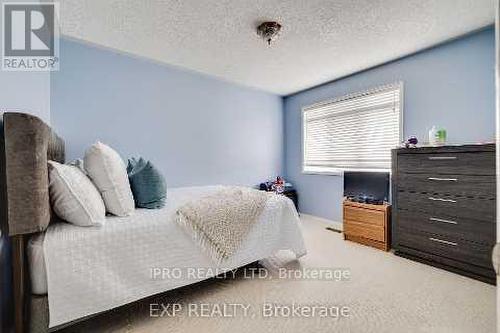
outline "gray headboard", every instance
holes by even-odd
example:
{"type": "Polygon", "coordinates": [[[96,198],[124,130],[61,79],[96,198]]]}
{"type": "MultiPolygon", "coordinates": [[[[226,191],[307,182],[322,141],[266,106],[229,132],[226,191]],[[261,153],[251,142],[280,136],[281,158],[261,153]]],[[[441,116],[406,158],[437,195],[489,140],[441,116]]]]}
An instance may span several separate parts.
{"type": "Polygon", "coordinates": [[[51,212],[48,187],[48,170],[47,163],[49,159],[63,163],[65,158],[64,153],[64,141],[55,134],[51,128],[36,116],[20,113],[7,112],[3,114],[3,133],[0,140],[0,148],[2,153],[0,159],[0,175],[1,203],[3,230],[7,230],[10,236],[26,234],[42,231],[46,229],[51,220],[51,212]]]}

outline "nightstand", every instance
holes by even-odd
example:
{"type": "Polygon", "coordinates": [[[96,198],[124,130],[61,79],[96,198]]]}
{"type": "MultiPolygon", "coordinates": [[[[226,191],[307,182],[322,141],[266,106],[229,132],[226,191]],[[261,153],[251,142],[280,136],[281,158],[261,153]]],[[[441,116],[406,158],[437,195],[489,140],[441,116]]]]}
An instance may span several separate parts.
{"type": "Polygon", "coordinates": [[[298,212],[299,207],[298,206],[298,195],[295,189],[284,190],[283,195],[284,195],[292,200],[298,212]]]}

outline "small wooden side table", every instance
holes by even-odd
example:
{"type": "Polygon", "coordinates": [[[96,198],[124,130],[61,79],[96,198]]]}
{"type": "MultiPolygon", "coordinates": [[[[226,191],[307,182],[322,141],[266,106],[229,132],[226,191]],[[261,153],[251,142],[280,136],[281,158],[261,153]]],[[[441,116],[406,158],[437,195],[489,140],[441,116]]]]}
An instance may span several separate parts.
{"type": "Polygon", "coordinates": [[[343,217],[344,239],[352,241],[380,249],[388,252],[390,248],[390,204],[377,205],[353,202],[354,201],[344,200],[343,205],[343,217]]]}

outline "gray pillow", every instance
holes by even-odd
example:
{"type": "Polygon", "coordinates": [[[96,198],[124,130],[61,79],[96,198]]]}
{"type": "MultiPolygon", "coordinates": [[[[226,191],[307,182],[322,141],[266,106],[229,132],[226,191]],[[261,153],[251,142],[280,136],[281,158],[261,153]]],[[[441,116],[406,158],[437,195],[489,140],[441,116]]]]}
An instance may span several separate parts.
{"type": "Polygon", "coordinates": [[[135,203],[137,207],[141,208],[156,209],[164,207],[166,200],[166,183],[164,178],[160,172],[153,165],[150,161],[147,161],[142,158],[137,159],[133,158],[128,160],[127,172],[135,203]]]}

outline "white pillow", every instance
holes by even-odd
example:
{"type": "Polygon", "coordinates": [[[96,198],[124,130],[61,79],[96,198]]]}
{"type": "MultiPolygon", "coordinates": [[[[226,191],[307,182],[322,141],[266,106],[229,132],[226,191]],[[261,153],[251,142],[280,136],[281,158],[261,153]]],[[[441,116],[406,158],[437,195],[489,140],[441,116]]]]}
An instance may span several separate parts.
{"type": "Polygon", "coordinates": [[[125,164],[117,152],[108,146],[100,142],[99,141],[86,150],[84,158],[84,166],[89,176],[101,194],[107,211],[118,216],[126,216],[130,215],[134,212],[135,206],[132,192],[130,186],[125,164]]]}
{"type": "Polygon", "coordinates": [[[49,190],[52,207],[57,216],[70,223],[80,226],[92,226],[104,224],[105,218],[105,206],[98,190],[91,181],[79,168],[74,166],[61,164],[53,161],[49,161],[49,190]]]}

